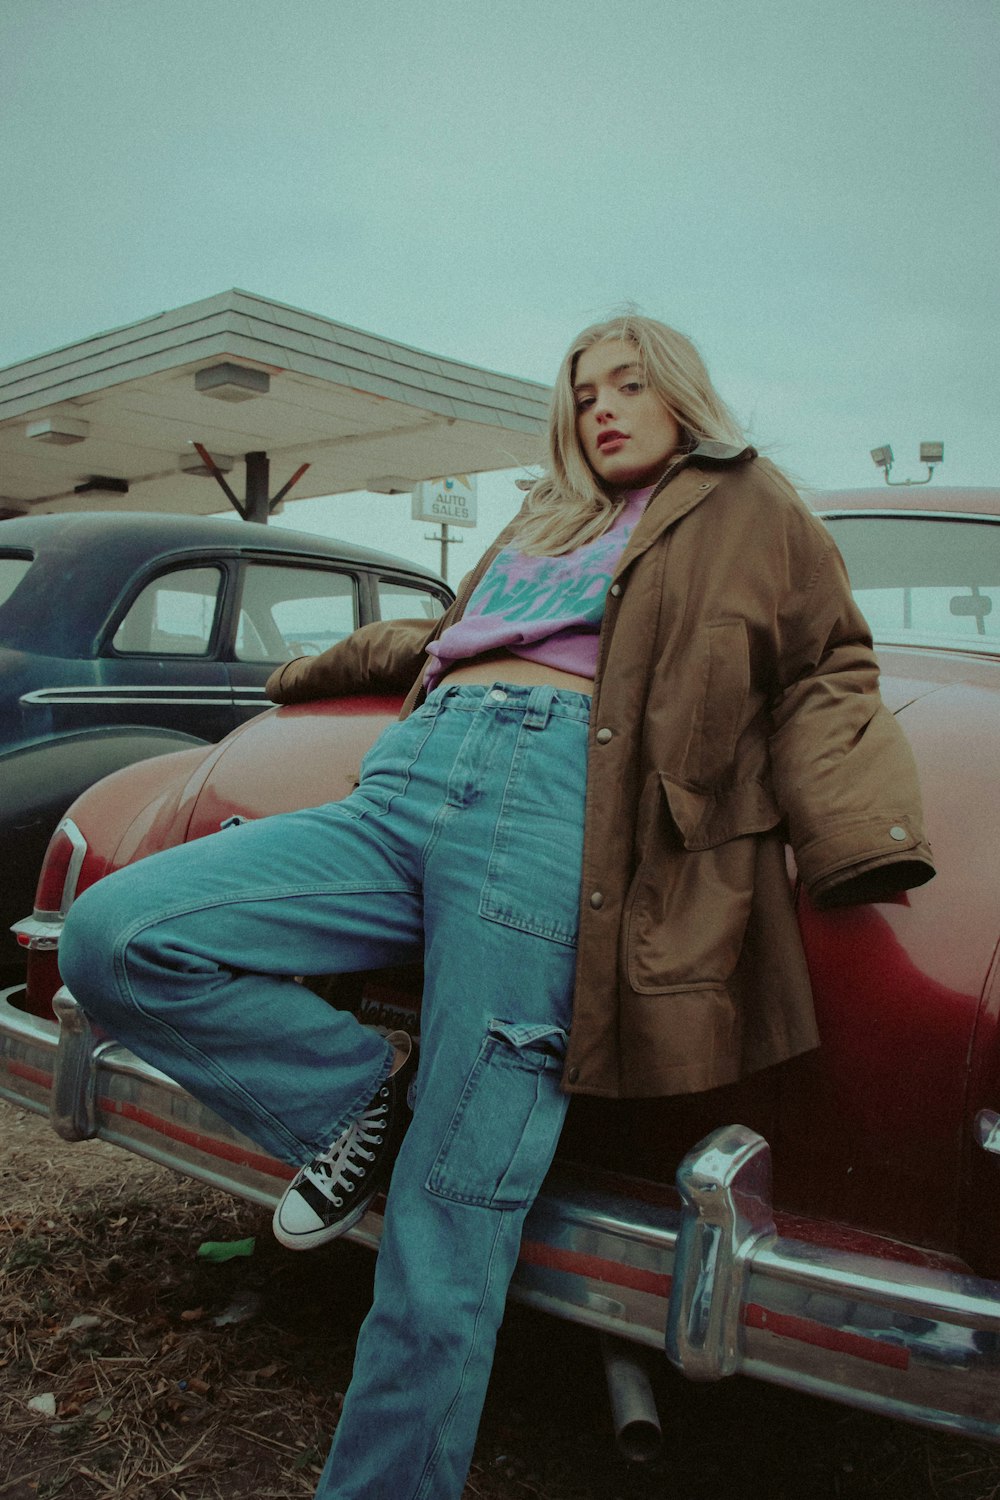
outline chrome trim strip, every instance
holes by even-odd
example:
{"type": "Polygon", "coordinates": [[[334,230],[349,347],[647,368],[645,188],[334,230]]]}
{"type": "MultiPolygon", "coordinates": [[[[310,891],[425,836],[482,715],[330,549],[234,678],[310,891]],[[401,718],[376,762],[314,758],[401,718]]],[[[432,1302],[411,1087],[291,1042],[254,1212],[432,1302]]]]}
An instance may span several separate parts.
{"type": "Polygon", "coordinates": [[[223,684],[210,687],[189,686],[145,688],[131,686],[119,688],[40,689],[21,696],[18,702],[61,706],[106,704],[231,706],[232,696],[223,684]],[[191,694],[203,694],[199,697],[184,696],[191,694]]]}
{"type": "MultiPolygon", "coordinates": [[[[732,1370],[852,1405],[1000,1443],[1000,1282],[909,1261],[893,1261],[775,1233],[771,1217],[768,1143],[741,1126],[716,1131],[689,1154],[678,1175],[683,1208],[630,1193],[619,1178],[611,1191],[597,1174],[556,1165],[528,1218],[511,1296],[550,1313],[652,1348],[667,1345],[685,1373],[704,1380],[732,1370]]],[[[166,1078],[112,1042],[89,1046],[89,1028],[68,992],[60,991],[59,1008],[67,1034],[60,1048],[56,1025],[17,1010],[14,990],[0,993],[0,1095],[43,1114],[50,1111],[50,1083],[58,1121],[65,1134],[96,1136],[261,1205],[273,1205],[291,1174],[166,1078]]],[[[349,1236],[373,1248],[381,1225],[376,1206],[349,1236]]]]}
{"type": "Polygon", "coordinates": [[[814,513],[821,518],[863,518],[867,517],[903,519],[920,521],[924,519],[969,522],[979,522],[990,525],[1000,524],[1000,516],[979,512],[940,511],[905,509],[888,507],[884,508],[845,508],[819,508],[814,513]]]}
{"type": "Polygon", "coordinates": [[[33,916],[21,919],[9,928],[20,939],[27,939],[19,945],[30,951],[50,951],[58,948],[64,922],[61,916],[55,913],[49,918],[33,916]]]}
{"type": "Polygon", "coordinates": [[[898,648],[915,649],[925,653],[933,651],[992,659],[1000,654],[1000,641],[997,637],[948,635],[923,633],[916,631],[883,631],[880,627],[874,641],[876,645],[898,648]]]}
{"type": "MultiPolygon", "coordinates": [[[[64,919],[76,896],[78,881],[88,846],[87,841],[76,823],[70,817],[64,817],[56,829],[53,838],[61,832],[67,836],[72,847],[72,853],[68,864],[59,906],[59,916],[64,919]]],[[[42,914],[36,909],[33,915],[40,920],[44,920],[42,914]]]]}

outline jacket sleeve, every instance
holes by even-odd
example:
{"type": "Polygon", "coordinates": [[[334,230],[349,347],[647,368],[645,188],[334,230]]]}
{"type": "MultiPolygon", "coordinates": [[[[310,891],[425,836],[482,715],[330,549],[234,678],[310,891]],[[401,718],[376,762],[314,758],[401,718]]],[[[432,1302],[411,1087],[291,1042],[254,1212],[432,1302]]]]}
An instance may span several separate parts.
{"type": "Polygon", "coordinates": [[[923,832],[921,803],[914,757],[898,723],[882,702],[869,628],[853,600],[844,564],[831,538],[809,517],[808,564],[799,574],[807,581],[778,611],[776,624],[780,690],[772,706],[771,764],[778,803],[784,812],[799,871],[814,904],[822,907],[888,899],[898,892],[924,883],[935,874],[930,849],[923,832]]]}
{"type": "Polygon", "coordinates": [[[317,656],[302,656],[283,664],[272,673],[265,686],[266,695],[275,703],[288,703],[374,691],[407,692],[424,666],[426,646],[441,627],[441,620],[418,619],[375,622],[362,627],[317,656]]]}

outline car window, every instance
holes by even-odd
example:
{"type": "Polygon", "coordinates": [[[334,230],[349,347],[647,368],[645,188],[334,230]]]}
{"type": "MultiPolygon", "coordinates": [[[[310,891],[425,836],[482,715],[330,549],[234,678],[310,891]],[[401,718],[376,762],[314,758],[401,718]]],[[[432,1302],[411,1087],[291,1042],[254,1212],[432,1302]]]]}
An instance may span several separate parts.
{"type": "Polygon", "coordinates": [[[117,651],[129,654],[203,656],[208,653],[222,582],[222,571],[216,567],[181,568],[161,575],[145,586],[128,610],[113,636],[112,644],[117,651]]]}
{"type": "Polygon", "coordinates": [[[358,623],[357,585],[353,575],[326,569],[250,563],[245,570],[236,632],[235,655],[239,661],[281,662],[296,656],[318,654],[353,631],[358,623]]]}
{"type": "Polygon", "coordinates": [[[412,619],[437,619],[444,611],[444,602],[427,588],[419,585],[408,585],[392,579],[380,578],[377,583],[381,620],[412,619]]]}
{"type": "Polygon", "coordinates": [[[845,559],[854,594],[878,641],[899,641],[993,649],[1000,644],[1000,525],[959,519],[876,517],[828,517],[826,522],[845,559]]]}
{"type": "Polygon", "coordinates": [[[6,603],[30,568],[33,558],[8,554],[0,556],[0,606],[6,603]]]}

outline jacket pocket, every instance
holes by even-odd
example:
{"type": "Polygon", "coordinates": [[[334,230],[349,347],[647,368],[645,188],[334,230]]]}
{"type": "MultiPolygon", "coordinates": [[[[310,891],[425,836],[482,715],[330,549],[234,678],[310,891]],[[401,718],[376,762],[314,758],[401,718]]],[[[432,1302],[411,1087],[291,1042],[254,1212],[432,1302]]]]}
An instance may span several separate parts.
{"type": "Polygon", "coordinates": [[[492,1020],[427,1179],[429,1191],[457,1203],[501,1209],[526,1207],[533,1202],[554,1154],[568,1101],[559,1086],[568,1037],[564,1029],[548,1024],[527,1024],[492,1020]]]}
{"type": "Polygon", "coordinates": [[[659,778],[670,818],[678,831],[683,847],[689,851],[707,850],[735,838],[768,831],[778,824],[781,814],[770,787],[758,779],[749,779],[716,791],[701,790],[660,771],[659,778]]]}
{"type": "Polygon", "coordinates": [[[645,852],[630,889],[623,927],[623,963],[634,993],[660,993],[701,987],[715,989],[726,984],[739,962],[752,902],[759,835],[775,827],[780,815],[768,788],[759,782],[748,782],[714,795],[696,790],[661,774],[658,779],[659,804],[645,852]]]}

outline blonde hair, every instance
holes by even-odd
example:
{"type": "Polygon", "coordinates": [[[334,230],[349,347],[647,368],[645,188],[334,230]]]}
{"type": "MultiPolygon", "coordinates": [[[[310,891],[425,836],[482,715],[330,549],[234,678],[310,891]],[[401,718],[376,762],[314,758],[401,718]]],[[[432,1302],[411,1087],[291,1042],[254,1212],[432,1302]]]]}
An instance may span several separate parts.
{"type": "Polygon", "coordinates": [[[713,387],[704,363],[692,342],[676,330],[653,319],[630,313],[585,328],[572,343],[557,374],[549,411],[547,472],[533,485],[527,497],[516,537],[517,547],[531,555],[561,555],[601,536],[611,523],[616,509],[614,496],[605,489],[587,462],[578,437],[576,401],[573,387],[577,362],[582,352],[605,340],[621,340],[634,345],[643,377],[682,428],[682,452],[707,439],[744,446],[746,440],[732,414],[713,387]]]}

